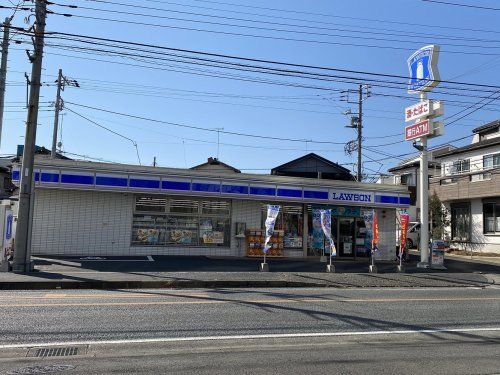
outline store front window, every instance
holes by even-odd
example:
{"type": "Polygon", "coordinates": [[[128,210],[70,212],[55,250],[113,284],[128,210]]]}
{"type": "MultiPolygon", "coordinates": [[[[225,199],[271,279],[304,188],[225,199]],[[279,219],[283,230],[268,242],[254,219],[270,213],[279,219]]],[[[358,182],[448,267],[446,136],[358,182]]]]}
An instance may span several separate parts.
{"type": "Polygon", "coordinates": [[[336,246],[338,256],[345,257],[366,257],[370,255],[367,227],[362,216],[363,209],[359,207],[325,206],[313,206],[308,206],[309,219],[308,222],[309,233],[308,244],[308,256],[318,256],[324,253],[329,255],[329,247],[321,227],[319,209],[332,209],[331,234],[336,246]]]}
{"type": "MultiPolygon", "coordinates": [[[[279,214],[278,215],[275,226],[275,231],[283,231],[284,235],[283,240],[283,245],[285,249],[302,249],[303,243],[303,210],[302,206],[296,205],[281,205],[279,214]]],[[[267,216],[267,204],[263,204],[261,209],[262,215],[262,228],[265,228],[264,224],[267,216]]]]}
{"type": "Polygon", "coordinates": [[[132,228],[132,245],[145,246],[193,246],[197,247],[230,246],[230,217],[231,205],[229,201],[185,198],[170,198],[159,196],[136,196],[132,228]]]}

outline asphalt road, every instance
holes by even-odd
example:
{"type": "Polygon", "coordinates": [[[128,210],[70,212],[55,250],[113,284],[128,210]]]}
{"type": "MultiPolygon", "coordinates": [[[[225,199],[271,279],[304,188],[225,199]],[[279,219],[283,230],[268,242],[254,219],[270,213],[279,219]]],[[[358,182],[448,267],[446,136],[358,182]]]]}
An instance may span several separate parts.
{"type": "Polygon", "coordinates": [[[29,373],[25,366],[69,365],[74,368],[61,369],[61,373],[75,374],[144,373],[198,374],[203,373],[231,374],[350,373],[354,374],[378,373],[489,374],[500,373],[500,288],[452,288],[448,289],[348,289],[172,290],[140,290],[86,291],[66,290],[47,292],[2,292],[0,307],[0,373],[29,373]],[[79,353],[73,356],[42,358],[33,357],[38,348],[78,347],[79,353]]]}

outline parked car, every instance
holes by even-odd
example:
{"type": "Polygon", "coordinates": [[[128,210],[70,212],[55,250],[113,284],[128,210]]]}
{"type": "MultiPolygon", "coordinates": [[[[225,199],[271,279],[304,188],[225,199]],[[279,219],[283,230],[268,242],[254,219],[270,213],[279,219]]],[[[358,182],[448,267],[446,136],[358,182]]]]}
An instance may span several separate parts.
{"type": "Polygon", "coordinates": [[[406,247],[407,249],[416,248],[418,245],[420,241],[420,223],[418,222],[410,222],[409,225],[407,235],[406,247]]]}

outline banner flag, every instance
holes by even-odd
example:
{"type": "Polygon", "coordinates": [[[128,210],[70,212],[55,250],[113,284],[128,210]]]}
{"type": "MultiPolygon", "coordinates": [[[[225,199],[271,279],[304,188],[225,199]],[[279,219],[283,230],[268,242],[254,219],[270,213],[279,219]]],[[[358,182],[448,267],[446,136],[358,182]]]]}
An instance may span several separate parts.
{"type": "Polygon", "coordinates": [[[374,209],[373,212],[373,230],[372,249],[372,253],[378,251],[379,233],[379,225],[377,212],[374,209]]]}
{"type": "Polygon", "coordinates": [[[401,229],[400,240],[400,244],[399,255],[401,256],[406,249],[407,243],[407,235],[409,224],[409,222],[410,218],[408,214],[400,214],[401,229]]]}
{"type": "Polygon", "coordinates": [[[267,217],[265,223],[266,234],[264,246],[263,251],[266,254],[270,248],[269,242],[274,232],[275,223],[280,209],[280,205],[268,205],[267,208],[267,217]]]}
{"type": "Polygon", "coordinates": [[[331,209],[323,210],[324,209],[320,210],[321,224],[321,228],[329,243],[330,249],[330,257],[336,256],[336,249],[334,241],[331,234],[331,209]]]}

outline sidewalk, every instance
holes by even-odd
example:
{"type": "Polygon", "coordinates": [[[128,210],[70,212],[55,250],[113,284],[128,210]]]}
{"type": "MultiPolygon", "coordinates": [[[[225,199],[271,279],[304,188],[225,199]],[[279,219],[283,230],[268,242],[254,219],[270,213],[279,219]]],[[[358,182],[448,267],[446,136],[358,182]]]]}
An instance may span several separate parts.
{"type": "Polygon", "coordinates": [[[193,257],[162,257],[156,256],[152,258],[141,257],[98,259],[62,258],[35,258],[36,271],[28,274],[0,273],[0,289],[99,289],[160,288],[250,288],[273,287],[325,287],[346,288],[421,287],[465,287],[472,286],[481,287],[500,283],[500,266],[466,263],[454,260],[448,271],[417,270],[415,260],[406,265],[406,273],[396,273],[396,262],[378,263],[379,274],[368,274],[368,261],[342,261],[334,262],[338,273],[325,273],[326,264],[315,261],[287,259],[274,259],[269,261],[271,272],[258,272],[260,259],[244,259],[193,257]]]}

